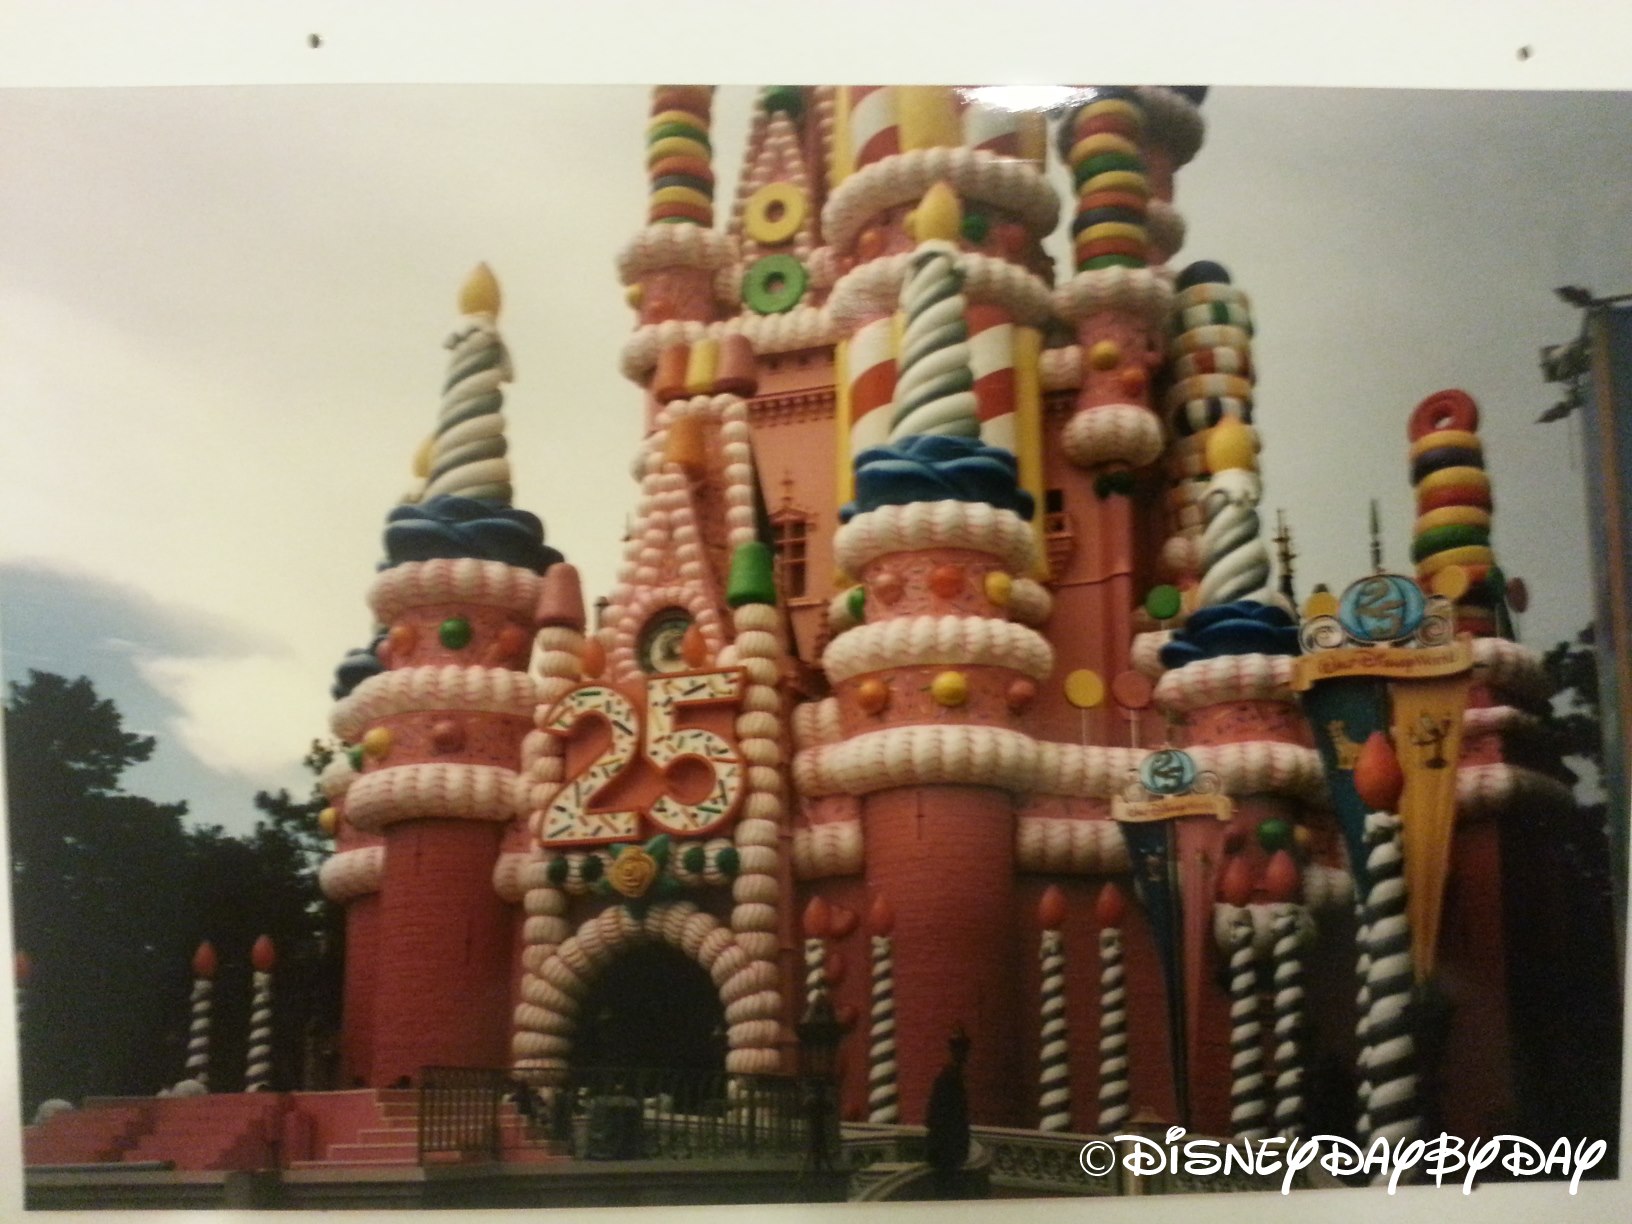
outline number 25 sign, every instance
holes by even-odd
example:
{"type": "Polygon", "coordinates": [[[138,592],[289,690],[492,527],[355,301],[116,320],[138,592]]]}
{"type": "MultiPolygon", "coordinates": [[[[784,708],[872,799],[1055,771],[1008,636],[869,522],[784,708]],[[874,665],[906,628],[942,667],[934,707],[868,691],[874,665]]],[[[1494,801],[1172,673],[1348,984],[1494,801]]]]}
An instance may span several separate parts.
{"type": "Polygon", "coordinates": [[[694,837],[720,825],[734,812],[743,791],[744,760],[734,743],[706,728],[676,726],[676,715],[686,708],[732,703],[741,695],[742,673],[736,669],[649,676],[647,683],[645,720],[622,692],[604,685],[584,685],[569,692],[550,712],[541,729],[562,739],[571,738],[580,723],[589,719],[603,720],[611,732],[607,746],[592,760],[565,781],[543,816],[545,842],[598,843],[634,839],[640,835],[641,810],[598,807],[601,795],[642,759],[661,774],[672,764],[686,757],[700,761],[711,771],[706,795],[695,802],[684,802],[665,790],[644,809],[646,819],[664,833],[694,837]]]}

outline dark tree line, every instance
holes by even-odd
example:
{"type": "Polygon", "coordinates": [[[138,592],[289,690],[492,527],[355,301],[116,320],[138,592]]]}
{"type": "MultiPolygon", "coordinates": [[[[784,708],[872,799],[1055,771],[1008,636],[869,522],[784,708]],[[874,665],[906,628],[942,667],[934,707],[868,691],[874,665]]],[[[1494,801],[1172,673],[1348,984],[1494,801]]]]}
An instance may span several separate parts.
{"type": "MultiPolygon", "coordinates": [[[[324,844],[314,819],[323,802],[316,794],[299,801],[283,791],[253,797],[261,818],[247,837],[228,836],[217,826],[187,826],[185,803],[159,803],[123,790],[121,776],[153,753],[155,739],[126,732],[116,705],[98,696],[90,681],[35,671],[11,689],[6,708],[5,742],[14,945],[31,963],[21,999],[20,1071],[25,1112],[51,1096],[77,1101],[92,1095],[149,1095],[183,1078],[188,1027],[192,956],[201,940],[213,942],[220,960],[214,987],[210,1082],[215,1091],[238,1091],[243,1083],[251,993],[250,947],[261,933],[272,937],[279,957],[274,974],[274,1088],[296,1087],[311,1076],[308,1050],[336,1027],[338,1003],[339,927],[316,887],[316,869],[324,844]]],[[[315,743],[307,764],[320,769],[329,751],[315,743]]]]}

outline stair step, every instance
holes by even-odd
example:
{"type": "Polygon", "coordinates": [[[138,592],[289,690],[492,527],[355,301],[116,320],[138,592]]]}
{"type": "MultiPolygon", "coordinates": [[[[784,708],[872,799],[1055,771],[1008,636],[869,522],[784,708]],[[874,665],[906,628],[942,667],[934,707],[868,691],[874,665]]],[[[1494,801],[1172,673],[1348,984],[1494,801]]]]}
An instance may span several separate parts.
{"type": "Polygon", "coordinates": [[[328,1162],[373,1164],[378,1163],[391,1163],[401,1159],[411,1163],[417,1163],[419,1154],[417,1143],[342,1143],[333,1145],[329,1148],[326,1158],[328,1162]]]}

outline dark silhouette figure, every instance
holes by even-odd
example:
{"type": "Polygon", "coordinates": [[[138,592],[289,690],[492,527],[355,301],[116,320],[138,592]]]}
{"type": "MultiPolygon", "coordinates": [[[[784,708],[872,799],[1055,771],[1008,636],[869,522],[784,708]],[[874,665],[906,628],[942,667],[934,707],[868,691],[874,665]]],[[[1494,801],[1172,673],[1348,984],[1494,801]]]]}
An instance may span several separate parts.
{"type": "Polygon", "coordinates": [[[933,1083],[926,1113],[926,1156],[933,1173],[933,1184],[939,1198],[958,1198],[962,1179],[962,1170],[970,1155],[970,1130],[967,1094],[962,1074],[971,1043],[961,1026],[949,1042],[950,1059],[933,1083]]]}

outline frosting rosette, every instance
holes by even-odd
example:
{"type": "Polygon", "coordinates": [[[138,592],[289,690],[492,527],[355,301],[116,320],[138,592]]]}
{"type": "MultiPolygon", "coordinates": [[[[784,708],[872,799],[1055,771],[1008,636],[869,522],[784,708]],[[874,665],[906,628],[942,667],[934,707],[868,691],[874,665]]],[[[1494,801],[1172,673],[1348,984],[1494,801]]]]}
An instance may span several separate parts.
{"type": "Polygon", "coordinates": [[[841,509],[840,518],[846,523],[855,515],[885,506],[950,500],[983,503],[1011,511],[1029,521],[1034,509],[1033,496],[1019,487],[1017,459],[1011,452],[981,443],[979,439],[944,435],[922,435],[862,451],[855,459],[856,499],[841,509]]]}
{"type": "Polygon", "coordinates": [[[388,514],[385,532],[386,559],[381,566],[382,570],[410,562],[468,558],[495,561],[541,573],[563,558],[559,551],[545,545],[543,524],[537,515],[489,500],[446,495],[418,504],[399,506],[388,514]]]}
{"type": "Polygon", "coordinates": [[[1193,612],[1184,626],[1160,649],[1159,658],[1165,668],[1172,670],[1200,660],[1230,655],[1260,654],[1267,655],[1297,655],[1300,651],[1297,624],[1293,617],[1280,607],[1251,600],[1238,601],[1206,607],[1193,612]]]}

